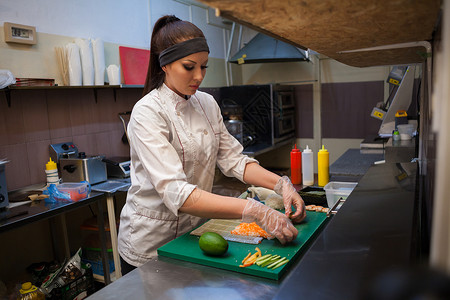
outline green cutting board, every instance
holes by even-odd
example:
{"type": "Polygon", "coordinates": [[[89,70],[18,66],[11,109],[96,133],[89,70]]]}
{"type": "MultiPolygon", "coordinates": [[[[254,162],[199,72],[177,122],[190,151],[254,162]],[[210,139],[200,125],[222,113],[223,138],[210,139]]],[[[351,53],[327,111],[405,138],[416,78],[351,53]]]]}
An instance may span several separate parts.
{"type": "Polygon", "coordinates": [[[159,255],[214,267],[238,272],[262,277],[277,280],[282,276],[291,265],[295,263],[296,259],[302,252],[313,235],[321,226],[327,218],[326,213],[311,211],[307,211],[307,216],[302,223],[295,225],[299,232],[296,240],[284,246],[275,239],[271,240],[264,239],[259,245],[246,244],[235,242],[229,242],[229,247],[227,253],[223,256],[217,257],[205,255],[198,246],[199,237],[187,233],[166,244],[158,249],[159,255]],[[288,258],[289,262],[283,266],[273,270],[254,265],[247,267],[239,267],[239,266],[248,253],[256,253],[255,246],[261,250],[262,255],[269,254],[279,255],[288,258]]]}

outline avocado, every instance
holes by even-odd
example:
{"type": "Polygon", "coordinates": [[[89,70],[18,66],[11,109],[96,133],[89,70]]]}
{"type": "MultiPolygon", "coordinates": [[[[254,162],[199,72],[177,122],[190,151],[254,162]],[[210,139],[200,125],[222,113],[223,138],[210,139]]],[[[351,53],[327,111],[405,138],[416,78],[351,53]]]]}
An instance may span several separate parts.
{"type": "Polygon", "coordinates": [[[201,236],[199,240],[199,246],[200,248],[205,254],[215,256],[221,256],[225,254],[227,252],[228,248],[228,243],[220,234],[213,232],[206,232],[201,235],[201,236]]]}

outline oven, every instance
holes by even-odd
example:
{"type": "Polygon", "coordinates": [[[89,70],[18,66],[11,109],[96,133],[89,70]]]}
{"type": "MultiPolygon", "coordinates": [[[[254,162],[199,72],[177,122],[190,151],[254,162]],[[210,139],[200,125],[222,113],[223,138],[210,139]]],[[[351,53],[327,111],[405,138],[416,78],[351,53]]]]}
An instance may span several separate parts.
{"type": "Polygon", "coordinates": [[[295,131],[295,111],[286,111],[281,114],[277,115],[274,115],[274,135],[276,138],[280,138],[284,136],[293,134],[295,131]]]}
{"type": "Polygon", "coordinates": [[[294,110],[295,108],[295,103],[294,94],[293,90],[283,91],[279,91],[275,90],[274,97],[275,102],[278,108],[282,110],[294,110]]]}
{"type": "Polygon", "coordinates": [[[273,117],[274,131],[273,129],[275,143],[286,139],[295,137],[295,102],[294,91],[293,86],[279,86],[275,85],[273,89],[273,117]]]}

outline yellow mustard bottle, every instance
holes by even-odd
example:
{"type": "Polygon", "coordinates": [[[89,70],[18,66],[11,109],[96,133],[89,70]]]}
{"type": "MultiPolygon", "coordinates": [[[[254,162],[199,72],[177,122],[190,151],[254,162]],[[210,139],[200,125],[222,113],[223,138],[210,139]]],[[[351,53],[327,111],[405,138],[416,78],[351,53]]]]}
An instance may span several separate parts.
{"type": "Polygon", "coordinates": [[[47,177],[47,186],[49,186],[51,184],[59,185],[59,178],[58,173],[57,166],[56,162],[52,161],[52,159],[50,158],[46,165],[46,169],[45,170],[47,177]]]}
{"type": "Polygon", "coordinates": [[[322,150],[321,148],[318,152],[318,186],[325,186],[329,181],[329,152],[324,147],[324,145],[322,145],[322,150]]]}

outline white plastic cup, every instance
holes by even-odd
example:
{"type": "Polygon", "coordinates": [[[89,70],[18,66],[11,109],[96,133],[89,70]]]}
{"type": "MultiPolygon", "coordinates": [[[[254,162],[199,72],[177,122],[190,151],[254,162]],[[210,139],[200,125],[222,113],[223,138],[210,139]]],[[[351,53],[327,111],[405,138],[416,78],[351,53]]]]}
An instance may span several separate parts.
{"type": "Polygon", "coordinates": [[[116,65],[109,65],[106,70],[110,86],[111,85],[119,85],[121,84],[120,67],[119,67],[116,65]]]}
{"type": "Polygon", "coordinates": [[[398,131],[399,131],[401,141],[402,140],[409,140],[412,138],[415,128],[414,124],[401,124],[397,126],[398,131]]]}

